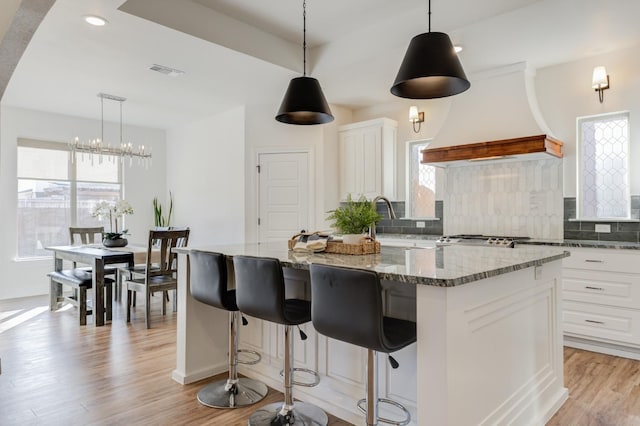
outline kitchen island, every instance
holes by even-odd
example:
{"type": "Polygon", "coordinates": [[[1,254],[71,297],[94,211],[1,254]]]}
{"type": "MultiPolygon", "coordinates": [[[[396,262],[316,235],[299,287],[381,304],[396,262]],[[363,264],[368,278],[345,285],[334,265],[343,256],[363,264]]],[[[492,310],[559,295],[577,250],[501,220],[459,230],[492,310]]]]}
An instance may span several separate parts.
{"type": "MultiPolygon", "coordinates": [[[[561,260],[569,254],[557,247],[523,246],[513,249],[453,246],[429,248],[382,247],[381,253],[361,256],[295,253],[287,250],[286,242],[200,247],[195,248],[223,253],[231,257],[240,254],[278,258],[284,266],[288,292],[300,297],[308,294],[308,264],[317,263],[369,269],[377,272],[383,281],[386,315],[417,321],[417,342],[394,355],[400,363],[400,368],[393,371],[386,363],[380,362],[380,396],[398,400],[412,412],[414,425],[544,424],[567,399],[567,391],[563,383],[562,333],[560,326],[561,260]]],[[[355,407],[355,401],[364,395],[364,358],[362,349],[315,334],[310,323],[303,328],[311,336],[306,342],[296,341],[296,365],[319,371],[322,381],[317,388],[295,388],[296,398],[308,401],[345,420],[360,424],[363,419],[355,407]]],[[[189,296],[188,257],[189,248],[179,250],[177,358],[173,378],[180,383],[190,383],[227,370],[227,313],[198,303],[189,296]]],[[[239,372],[263,381],[276,389],[281,389],[281,337],[277,326],[251,318],[250,325],[240,330],[240,346],[259,350],[263,355],[262,363],[252,366],[243,365],[239,372]]]]}

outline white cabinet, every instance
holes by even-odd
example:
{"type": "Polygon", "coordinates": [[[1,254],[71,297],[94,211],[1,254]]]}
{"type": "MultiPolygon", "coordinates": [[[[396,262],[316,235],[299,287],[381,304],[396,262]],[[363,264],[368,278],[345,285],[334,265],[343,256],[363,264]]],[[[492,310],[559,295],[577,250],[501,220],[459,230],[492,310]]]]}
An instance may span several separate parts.
{"type": "Polygon", "coordinates": [[[563,321],[566,345],[640,359],[640,261],[640,252],[632,250],[623,250],[580,248],[571,248],[571,256],[563,260],[563,321]]]}
{"type": "Polygon", "coordinates": [[[353,199],[357,199],[362,195],[370,199],[381,194],[392,200],[396,200],[396,136],[397,122],[386,118],[382,118],[346,125],[339,127],[340,185],[340,196],[343,201],[350,194],[353,199]]]}

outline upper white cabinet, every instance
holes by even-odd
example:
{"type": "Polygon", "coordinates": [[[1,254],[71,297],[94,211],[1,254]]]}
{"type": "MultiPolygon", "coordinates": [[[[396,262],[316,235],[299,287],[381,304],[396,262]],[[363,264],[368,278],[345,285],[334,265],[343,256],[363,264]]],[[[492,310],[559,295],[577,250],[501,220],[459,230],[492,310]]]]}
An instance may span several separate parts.
{"type": "Polygon", "coordinates": [[[370,199],[381,194],[392,200],[396,200],[396,136],[397,122],[387,118],[380,118],[346,125],[339,127],[340,183],[340,196],[343,201],[350,194],[355,201],[362,195],[370,199]]]}

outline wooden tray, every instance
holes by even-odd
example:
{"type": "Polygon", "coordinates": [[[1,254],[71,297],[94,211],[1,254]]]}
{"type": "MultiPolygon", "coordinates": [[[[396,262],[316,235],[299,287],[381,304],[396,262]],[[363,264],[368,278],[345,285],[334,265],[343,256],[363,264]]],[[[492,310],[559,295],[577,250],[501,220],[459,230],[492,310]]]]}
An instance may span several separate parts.
{"type": "MultiPolygon", "coordinates": [[[[360,255],[380,253],[380,241],[363,240],[360,244],[345,244],[339,241],[328,241],[327,246],[324,252],[327,253],[331,253],[355,255],[360,255]]],[[[297,241],[297,236],[287,241],[289,250],[292,250],[297,241]]]]}

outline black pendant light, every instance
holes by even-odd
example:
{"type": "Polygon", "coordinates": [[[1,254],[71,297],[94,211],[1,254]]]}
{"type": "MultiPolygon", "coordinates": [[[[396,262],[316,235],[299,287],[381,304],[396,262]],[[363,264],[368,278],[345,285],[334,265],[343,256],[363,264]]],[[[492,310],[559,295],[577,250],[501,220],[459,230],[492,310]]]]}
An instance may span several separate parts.
{"type": "Polygon", "coordinates": [[[303,63],[304,71],[303,76],[294,78],[290,81],[289,85],[276,116],[276,120],[287,124],[306,125],[322,124],[330,122],[334,120],[334,118],[317,79],[306,76],[306,0],[303,0],[303,63]]]}
{"type": "Polygon", "coordinates": [[[429,0],[428,16],[429,20],[429,32],[415,36],[410,43],[391,90],[392,95],[404,98],[419,99],[428,99],[452,96],[465,91],[471,86],[467,78],[450,39],[447,34],[438,32],[431,32],[431,0],[429,0]]]}

